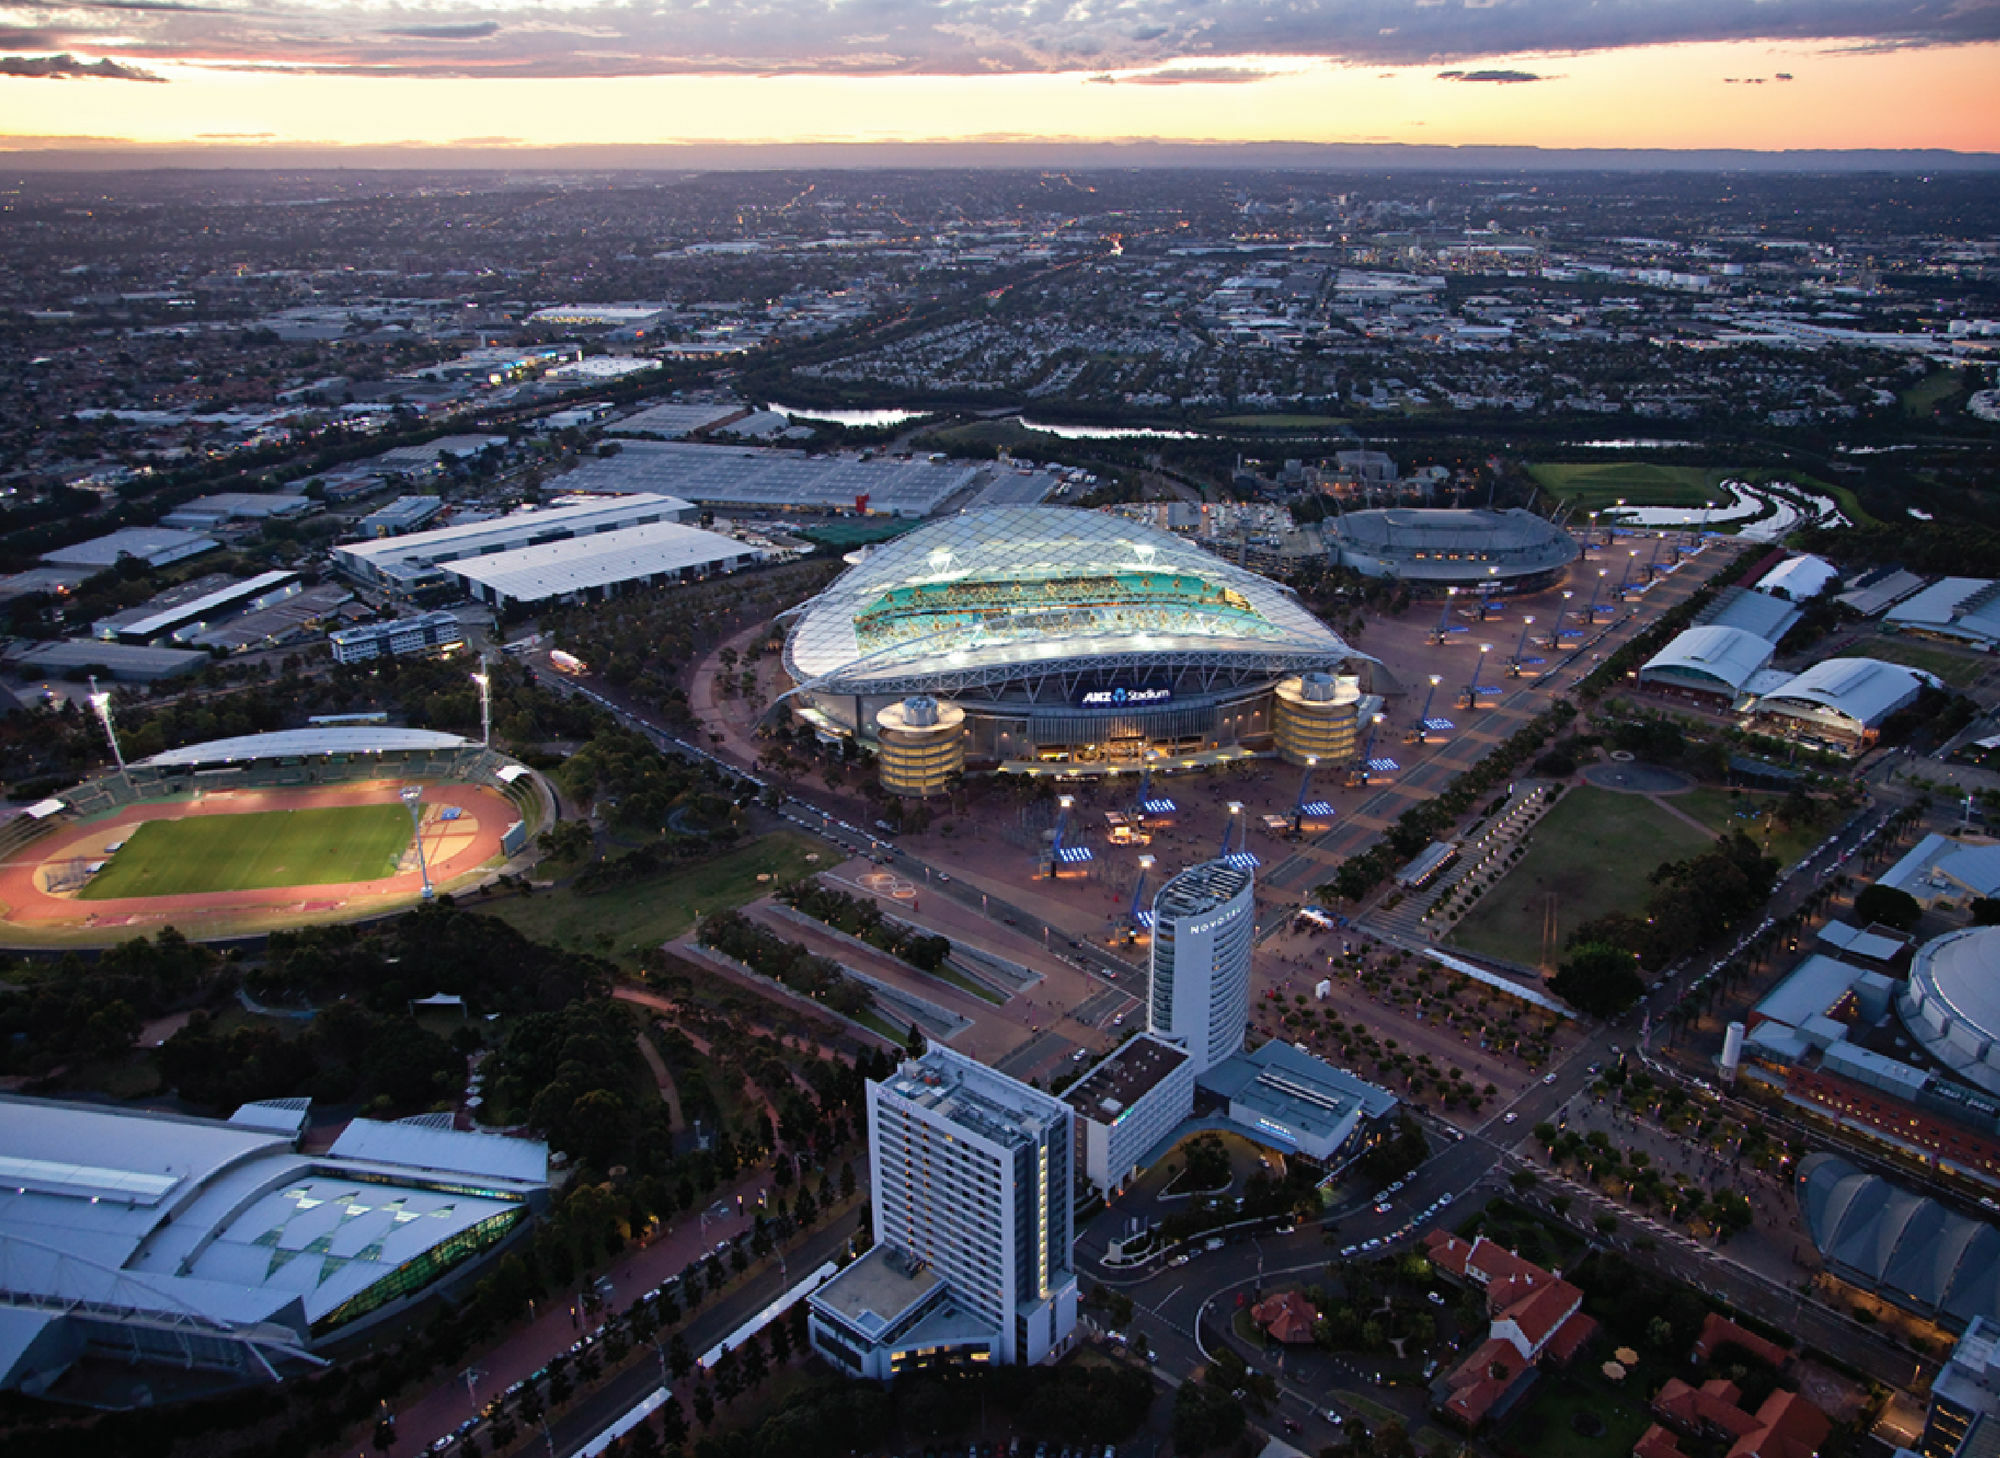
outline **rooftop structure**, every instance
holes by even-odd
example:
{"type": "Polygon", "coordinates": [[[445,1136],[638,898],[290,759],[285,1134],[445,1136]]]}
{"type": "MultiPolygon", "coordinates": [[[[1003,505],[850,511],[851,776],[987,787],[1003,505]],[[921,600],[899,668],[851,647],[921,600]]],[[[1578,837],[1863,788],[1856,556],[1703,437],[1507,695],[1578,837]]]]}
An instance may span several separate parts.
{"type": "Polygon", "coordinates": [[[356,523],[356,529],[365,539],[397,536],[417,530],[443,509],[443,499],[435,495],[401,495],[373,511],[356,523]]]}
{"type": "Polygon", "coordinates": [[[92,629],[102,639],[145,645],[163,641],[185,642],[241,612],[259,610],[299,592],[301,584],[298,572],[274,569],[240,581],[216,575],[187,586],[197,590],[166,593],[141,606],[97,620],[92,629]]]}
{"type": "Polygon", "coordinates": [[[164,566],[218,548],[219,542],[201,533],[158,527],[127,527],[90,540],[51,550],[42,554],[41,561],[58,566],[76,566],[102,569],[115,566],[122,557],[133,557],[153,567],[164,566]]]}
{"type": "Polygon", "coordinates": [[[692,433],[719,425],[745,412],[741,403],[725,402],[721,403],[668,403],[651,406],[606,427],[606,433],[615,436],[650,436],[665,440],[675,440],[692,433]]]}
{"type": "Polygon", "coordinates": [[[87,673],[98,673],[120,682],[151,682],[198,670],[213,661],[208,652],[107,642],[93,638],[18,643],[6,650],[6,662],[26,678],[75,678],[87,673]]]}
{"type": "Polygon", "coordinates": [[[475,598],[500,608],[512,604],[609,597],[617,588],[696,579],[735,571],[767,558],[770,553],[711,531],[673,521],[656,521],[447,563],[443,569],[475,598]]]}
{"type": "Polygon", "coordinates": [[[1904,891],[1928,907],[1944,901],[2000,896],[2000,844],[1929,833],[1877,880],[1877,884],[1904,891]]]}
{"type": "Polygon", "coordinates": [[[1831,1272],[1953,1328],[1966,1328],[1974,1318],[2000,1319],[2000,1230],[1865,1171],[1836,1155],[1820,1153],[1801,1161],[1796,1176],[1797,1193],[1809,1233],[1831,1272]]]}
{"type": "Polygon", "coordinates": [[[1639,680],[1656,688],[1722,698],[1732,702],[1742,694],[1753,677],[1769,663],[1775,651],[1773,643],[1744,629],[1720,625],[1702,625],[1682,631],[1639,669],[1639,680]]]}
{"type": "Polygon", "coordinates": [[[1202,1092],[1226,1102],[1230,1121],[1255,1140],[1326,1164],[1357,1145],[1396,1111],[1400,1103],[1393,1094],[1275,1038],[1248,1054],[1239,1053],[1199,1077],[1202,1092]]]}
{"type": "Polygon", "coordinates": [[[2000,1322],[1981,1315],[1972,1317],[1950,1355],[1932,1381],[1924,1430],[1915,1450],[1929,1458],[1976,1458],[1994,1451],[2000,1440],[2000,1322]]]}
{"type": "Polygon", "coordinates": [[[1936,677],[1923,671],[1866,658],[1825,659],[1761,695],[1751,710],[1754,727],[1852,756],[1875,744],[1881,728],[1891,715],[1915,702],[1925,688],[1937,686],[1936,677]]]}
{"type": "Polygon", "coordinates": [[[1341,564],[1367,575],[1393,577],[1425,588],[1507,592],[1535,590],[1553,583],[1582,552],[1577,542],[1563,528],[1526,510],[1397,508],[1344,513],[1326,525],[1329,547],[1341,564]]]}
{"type": "Polygon", "coordinates": [[[338,545],[332,551],[337,565],[359,580],[401,590],[443,581],[443,564],[654,523],[687,521],[697,513],[691,503],[671,497],[636,495],[540,511],[533,511],[371,541],[338,545]]]}
{"type": "Polygon", "coordinates": [[[1697,618],[1697,625],[1710,625],[1738,629],[1763,639],[1775,647],[1802,617],[1802,610],[1790,601],[1758,590],[1735,586],[1723,588],[1697,618]]]}
{"type": "Polygon", "coordinates": [[[316,504],[305,496],[270,493],[224,492],[200,497],[177,506],[161,518],[161,526],[204,533],[237,521],[259,521],[303,515],[313,510],[316,504]]]}
{"type": "Polygon", "coordinates": [[[228,1122],[0,1096],[0,1320],[0,1388],[61,1397],[71,1372],[106,1358],[139,1371],[113,1379],[120,1391],[148,1391],[139,1382],[224,1384],[267,1381],[299,1368],[322,1337],[399,1309],[449,1271],[501,1241],[543,1196],[548,1180],[547,1146],[430,1126],[356,1120],[324,1156],[297,1152],[305,1101],[247,1106],[228,1122]]]}
{"type": "Polygon", "coordinates": [[[1836,601],[1865,617],[1874,617],[1919,591],[1924,585],[1924,578],[1906,570],[1895,568],[1881,568],[1861,576],[1852,587],[1839,595],[1836,601]]]}
{"type": "Polygon", "coordinates": [[[1988,649],[2000,643],[2000,582],[1990,579],[1946,577],[1886,611],[1884,623],[1901,630],[1988,649]]]}
{"type": "Polygon", "coordinates": [[[625,440],[617,455],[588,461],[555,483],[567,491],[602,493],[649,492],[671,494],[708,506],[767,511],[865,512],[906,517],[929,517],[976,480],[977,467],[963,463],[937,464],[840,456],[806,456],[794,451],[676,442],[625,440]]]}
{"type": "Polygon", "coordinates": [[[1838,569],[1824,559],[1806,553],[1789,557],[1753,584],[1758,592],[1783,596],[1794,602],[1806,602],[1821,595],[1839,579],[1838,569]]]}
{"type": "Polygon", "coordinates": [[[1898,1009],[1906,1026],[1932,1058],[1960,1078],[1990,1093],[2000,1093],[2000,927],[1973,927],[1951,932],[1925,943],[1914,955],[1907,985],[1898,1000],[1898,1009]]]}

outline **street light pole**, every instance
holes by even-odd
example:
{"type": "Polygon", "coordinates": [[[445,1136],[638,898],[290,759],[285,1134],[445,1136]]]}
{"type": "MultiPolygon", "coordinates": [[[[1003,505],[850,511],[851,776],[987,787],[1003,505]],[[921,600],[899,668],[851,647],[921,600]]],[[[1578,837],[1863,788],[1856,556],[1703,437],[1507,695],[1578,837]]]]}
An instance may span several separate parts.
{"type": "Polygon", "coordinates": [[[1485,656],[1491,650],[1491,644],[1480,644],[1479,648],[1480,656],[1475,662],[1473,674],[1467,688],[1465,707],[1469,710],[1476,710],[1478,706],[1478,692],[1485,656]]]}
{"type": "Polygon", "coordinates": [[[478,686],[481,704],[482,746],[490,748],[491,742],[491,727],[490,669],[483,661],[481,668],[471,675],[472,681],[478,686]]]}
{"type": "Polygon", "coordinates": [[[1509,666],[1509,676],[1517,678],[1521,676],[1525,651],[1534,619],[1533,615],[1525,615],[1523,619],[1523,628],[1516,652],[1509,666]]]}
{"type": "Polygon", "coordinates": [[[1571,591],[1566,590],[1561,593],[1562,603],[1551,626],[1547,645],[1552,653],[1560,648],[1560,636],[1562,624],[1568,610],[1568,604],[1574,595],[1571,591]]]}
{"type": "Polygon", "coordinates": [[[1433,674],[1429,676],[1430,688],[1420,714],[1417,729],[1417,742],[1421,744],[1426,743],[1426,730],[1433,698],[1437,688],[1442,683],[1442,675],[1433,674]]]}
{"type": "Polygon", "coordinates": [[[129,785],[129,775],[116,734],[112,716],[110,692],[98,690],[96,677],[92,675],[89,679],[89,700],[103,726],[120,775],[129,785]]]}
{"type": "Polygon", "coordinates": [[[422,883],[422,898],[426,901],[433,899],[435,893],[429,876],[421,836],[421,806],[423,791],[422,786],[413,785],[402,788],[400,798],[411,814],[422,883]]]}

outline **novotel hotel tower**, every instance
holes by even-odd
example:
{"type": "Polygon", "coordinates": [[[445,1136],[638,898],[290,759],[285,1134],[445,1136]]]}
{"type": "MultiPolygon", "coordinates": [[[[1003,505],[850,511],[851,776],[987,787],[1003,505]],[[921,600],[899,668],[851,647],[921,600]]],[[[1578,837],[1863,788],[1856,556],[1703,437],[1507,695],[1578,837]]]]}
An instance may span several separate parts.
{"type": "Polygon", "coordinates": [[[1186,1049],[1197,1077],[1242,1050],[1249,1011],[1252,945],[1255,927],[1253,874],[1248,870],[1221,860],[1193,866],[1168,881],[1154,897],[1148,1020],[1152,1031],[1186,1049]]]}

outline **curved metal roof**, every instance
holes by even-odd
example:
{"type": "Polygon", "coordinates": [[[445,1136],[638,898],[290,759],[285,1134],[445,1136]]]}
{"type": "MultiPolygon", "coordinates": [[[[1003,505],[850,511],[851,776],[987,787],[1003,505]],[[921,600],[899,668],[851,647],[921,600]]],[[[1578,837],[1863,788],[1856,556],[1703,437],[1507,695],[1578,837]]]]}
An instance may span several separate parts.
{"type": "Polygon", "coordinates": [[[1961,1077],[1992,1090],[2000,1080],[1971,1050],[2000,1040],[2000,927],[1970,927],[1947,933],[1924,944],[1916,953],[1910,971],[1910,990],[1923,996],[1924,1014],[1905,1018],[1905,1023],[1931,1054],[1961,1077]],[[1950,1031],[1940,1036],[1932,1030],[1948,1019],[1950,1031]]]}
{"type": "Polygon", "coordinates": [[[1641,673],[1667,672],[1684,677],[1701,677],[1715,680],[1733,692],[1740,692],[1749,679],[1769,662],[1775,651],[1774,644],[1742,629],[1718,625],[1702,625],[1681,632],[1642,667],[1641,673]]]}
{"type": "Polygon", "coordinates": [[[348,726],[280,731],[221,739],[168,750],[134,763],[149,767],[165,768],[341,754],[458,749],[468,747],[472,742],[458,735],[418,729],[377,726],[348,726]]]}
{"type": "Polygon", "coordinates": [[[1763,710],[1795,704],[1813,706],[1866,727],[1872,727],[1915,698],[1924,686],[1938,682],[1932,675],[1910,668],[1866,658],[1833,658],[1819,662],[1764,696],[1759,705],[1763,710]]]}
{"type": "Polygon", "coordinates": [[[1976,1315],[2000,1317],[2000,1285],[1996,1285],[1995,1268],[2000,1262],[2000,1230],[1864,1171],[1836,1154],[1815,1154],[1799,1164],[1797,1193],[1810,1235],[1831,1267],[1902,1303],[1964,1323],[1976,1315]]]}
{"type": "Polygon", "coordinates": [[[786,668],[801,687],[852,693],[954,692],[973,685],[1000,683],[1050,669],[1131,669],[1202,664],[1294,673],[1364,657],[1311,615],[1290,591],[1173,535],[1114,516],[1070,508],[1002,507],[966,511],[875,548],[798,612],[785,649],[786,668]]]}
{"type": "Polygon", "coordinates": [[[1394,507],[1343,513],[1328,525],[1345,545],[1395,558],[1419,551],[1483,554],[1482,560],[1511,561],[1517,565],[1556,566],[1576,558],[1582,549],[1564,529],[1526,509],[1434,508],[1394,507]]]}

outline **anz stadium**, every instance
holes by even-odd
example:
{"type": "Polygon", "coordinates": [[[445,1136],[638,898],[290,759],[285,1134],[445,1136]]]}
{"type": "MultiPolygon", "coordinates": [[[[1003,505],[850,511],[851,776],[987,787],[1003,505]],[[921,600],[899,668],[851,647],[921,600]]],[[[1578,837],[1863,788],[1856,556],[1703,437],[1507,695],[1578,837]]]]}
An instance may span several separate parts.
{"type": "Polygon", "coordinates": [[[1289,590],[1169,534],[1114,516],[1068,508],[1004,507],[970,511],[928,525],[865,553],[821,594],[794,609],[785,649],[791,710],[827,738],[856,738],[877,750],[885,786],[903,793],[928,794],[965,768],[1096,772],[1164,760],[1164,768],[1212,754],[1274,750],[1301,763],[1352,760],[1361,695],[1356,672],[1373,663],[1312,616],[1289,590]]]}

